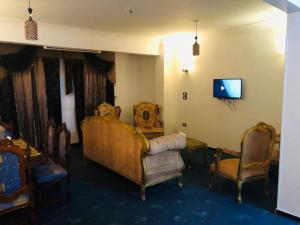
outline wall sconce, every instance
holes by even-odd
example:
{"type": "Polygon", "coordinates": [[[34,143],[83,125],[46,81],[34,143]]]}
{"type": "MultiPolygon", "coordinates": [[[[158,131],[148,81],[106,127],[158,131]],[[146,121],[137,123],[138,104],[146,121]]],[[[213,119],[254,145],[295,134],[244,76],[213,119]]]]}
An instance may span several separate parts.
{"type": "Polygon", "coordinates": [[[189,72],[188,67],[187,65],[183,64],[184,65],[180,65],[180,70],[185,73],[188,73],[189,72]]]}

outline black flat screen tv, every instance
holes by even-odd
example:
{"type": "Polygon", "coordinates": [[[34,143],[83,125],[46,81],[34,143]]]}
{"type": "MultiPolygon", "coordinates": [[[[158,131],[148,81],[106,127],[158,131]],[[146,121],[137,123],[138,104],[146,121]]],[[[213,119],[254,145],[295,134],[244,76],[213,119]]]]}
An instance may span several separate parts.
{"type": "Polygon", "coordinates": [[[217,98],[226,99],[241,99],[242,97],[242,79],[238,78],[235,78],[231,79],[214,79],[213,82],[213,96],[217,98]]]}

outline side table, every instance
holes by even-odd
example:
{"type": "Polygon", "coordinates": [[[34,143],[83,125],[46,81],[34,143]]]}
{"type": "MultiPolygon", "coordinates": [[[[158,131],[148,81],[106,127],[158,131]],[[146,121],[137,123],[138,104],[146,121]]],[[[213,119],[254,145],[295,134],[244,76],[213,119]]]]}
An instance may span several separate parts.
{"type": "Polygon", "coordinates": [[[206,166],[207,162],[207,153],[208,147],[207,143],[201,141],[194,138],[187,138],[187,144],[186,149],[188,153],[188,160],[187,167],[190,168],[191,168],[191,163],[192,153],[197,150],[201,149],[202,150],[204,154],[203,155],[203,161],[206,166]]]}

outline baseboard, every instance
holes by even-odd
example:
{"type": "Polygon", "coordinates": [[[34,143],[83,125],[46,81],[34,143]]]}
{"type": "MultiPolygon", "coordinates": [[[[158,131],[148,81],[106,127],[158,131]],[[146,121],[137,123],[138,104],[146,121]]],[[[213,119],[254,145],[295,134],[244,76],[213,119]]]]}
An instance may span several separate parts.
{"type": "Polygon", "coordinates": [[[288,218],[293,220],[297,222],[300,222],[300,217],[295,216],[285,212],[281,211],[277,209],[275,211],[276,214],[281,215],[288,218]]]}

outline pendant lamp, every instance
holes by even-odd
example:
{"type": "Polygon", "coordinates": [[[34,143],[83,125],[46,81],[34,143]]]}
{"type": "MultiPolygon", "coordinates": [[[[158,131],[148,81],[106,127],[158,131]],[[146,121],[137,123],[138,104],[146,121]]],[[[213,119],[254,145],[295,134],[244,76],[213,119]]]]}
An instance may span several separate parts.
{"type": "Polygon", "coordinates": [[[200,52],[200,46],[197,42],[198,38],[197,33],[197,27],[199,20],[194,20],[194,21],[196,25],[196,29],[195,42],[193,45],[193,56],[199,56],[200,52]]]}
{"type": "Polygon", "coordinates": [[[25,36],[26,40],[38,40],[38,27],[37,22],[32,19],[32,12],[33,10],[30,5],[30,0],[29,1],[29,8],[28,6],[29,19],[25,21],[25,36]]]}

